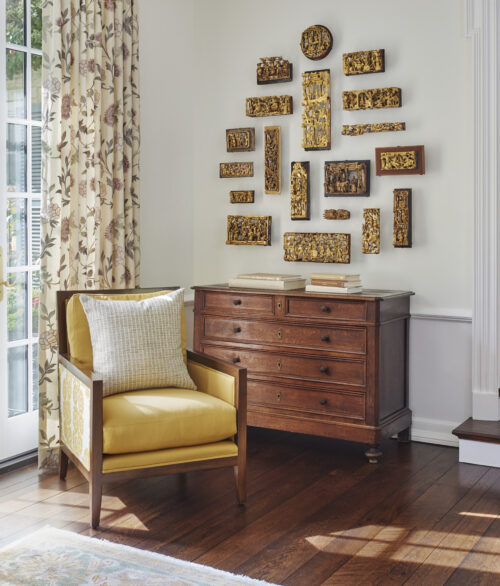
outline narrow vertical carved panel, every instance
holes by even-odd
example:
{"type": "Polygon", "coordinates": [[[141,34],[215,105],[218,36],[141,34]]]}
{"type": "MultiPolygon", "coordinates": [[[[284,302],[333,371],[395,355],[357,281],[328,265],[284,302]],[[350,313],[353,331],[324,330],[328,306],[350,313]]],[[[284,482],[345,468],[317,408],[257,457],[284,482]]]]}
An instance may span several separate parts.
{"type": "Polygon", "coordinates": [[[380,208],[367,208],[363,210],[364,223],[362,230],[362,253],[367,254],[380,254],[380,208]]]}
{"type": "Polygon", "coordinates": [[[291,220],[310,220],[309,200],[310,198],[309,175],[309,162],[291,162],[291,169],[290,193],[291,197],[291,220]]]}
{"type": "Polygon", "coordinates": [[[264,165],[265,175],[265,193],[270,194],[281,194],[281,128],[278,126],[271,127],[264,127],[265,157],[264,165]]]}
{"type": "Polygon", "coordinates": [[[304,108],[302,128],[303,128],[303,135],[302,146],[306,151],[313,150],[326,150],[331,148],[331,115],[330,92],[330,70],[311,71],[302,74],[303,80],[303,99],[302,104],[304,108]]]}
{"type": "Polygon", "coordinates": [[[393,191],[394,197],[394,215],[393,238],[393,246],[400,248],[412,248],[412,189],[396,189],[393,191]]]}

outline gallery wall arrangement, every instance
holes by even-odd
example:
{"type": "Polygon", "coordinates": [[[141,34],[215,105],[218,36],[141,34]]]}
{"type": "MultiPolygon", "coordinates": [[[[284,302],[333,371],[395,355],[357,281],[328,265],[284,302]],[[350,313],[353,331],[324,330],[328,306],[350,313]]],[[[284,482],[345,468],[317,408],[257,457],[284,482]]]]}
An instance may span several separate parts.
{"type": "MultiPolygon", "coordinates": [[[[311,161],[293,161],[290,167],[290,220],[311,220],[311,198],[316,197],[370,197],[371,160],[363,158],[359,160],[323,161],[323,194],[311,193],[311,161]]],[[[332,137],[331,70],[327,67],[302,72],[302,137],[285,134],[289,141],[299,141],[305,152],[318,152],[335,149],[335,141],[332,137]]],[[[284,261],[295,262],[351,263],[351,233],[325,232],[284,232],[283,237],[284,261]]],[[[425,173],[424,145],[410,146],[379,146],[374,151],[376,177],[395,175],[420,175],[425,173]]],[[[343,90],[341,107],[336,110],[362,114],[365,110],[403,108],[402,88],[392,86],[343,90]]],[[[263,144],[263,193],[277,195],[281,193],[282,179],[282,126],[264,126],[262,141],[257,140],[257,149],[263,144]]],[[[226,245],[271,245],[271,216],[243,215],[228,215],[226,245]]],[[[412,187],[393,189],[392,205],[393,221],[393,248],[412,248],[412,187]]],[[[362,76],[386,72],[386,49],[356,50],[343,54],[341,67],[334,67],[334,71],[342,71],[343,76],[362,76]]],[[[325,60],[334,46],[334,36],[328,26],[317,24],[305,29],[300,38],[300,49],[306,58],[313,61],[325,60]]],[[[292,95],[284,94],[250,97],[245,100],[246,117],[294,116],[292,95]]],[[[368,207],[363,209],[358,232],[362,254],[373,255],[381,252],[381,207],[368,207]]],[[[293,82],[293,64],[281,55],[259,58],[256,68],[256,85],[293,82]]],[[[360,123],[342,124],[341,135],[348,137],[362,137],[366,135],[406,131],[406,121],[360,123]]],[[[256,130],[253,126],[226,129],[226,149],[228,153],[256,151],[256,130]]],[[[254,162],[220,162],[219,178],[246,178],[254,176],[254,162]]],[[[234,190],[229,193],[229,204],[254,204],[255,190],[234,190]]],[[[350,209],[324,209],[321,218],[325,221],[351,220],[350,209]]]]}

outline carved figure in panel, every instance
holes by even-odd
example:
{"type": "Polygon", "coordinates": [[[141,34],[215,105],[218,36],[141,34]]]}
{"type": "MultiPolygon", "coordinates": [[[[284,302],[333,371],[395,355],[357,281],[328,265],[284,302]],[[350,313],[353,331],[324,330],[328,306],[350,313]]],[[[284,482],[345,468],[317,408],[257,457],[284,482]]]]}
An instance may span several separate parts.
{"type": "Polygon", "coordinates": [[[401,89],[396,87],[346,91],[343,92],[343,110],[358,110],[401,107],[401,89]]]}
{"type": "Polygon", "coordinates": [[[345,220],[350,219],[350,211],[343,209],[328,209],[324,211],[323,218],[329,220],[345,220]]]}
{"type": "Polygon", "coordinates": [[[292,96],[286,95],[279,96],[250,97],[246,99],[246,115],[250,117],[258,117],[278,115],[284,115],[293,114],[293,103],[292,96]]]}
{"type": "Polygon", "coordinates": [[[234,162],[230,163],[220,163],[220,178],[252,177],[254,173],[253,162],[234,162]]]}
{"type": "Polygon", "coordinates": [[[304,108],[302,125],[303,133],[302,145],[305,150],[325,150],[331,148],[331,115],[330,92],[330,70],[321,70],[302,73],[303,81],[303,99],[302,104],[304,108]]]}
{"type": "Polygon", "coordinates": [[[406,126],[405,122],[396,122],[392,123],[381,123],[365,124],[343,125],[342,130],[342,135],[357,136],[369,133],[374,133],[396,131],[402,131],[406,130],[406,126]]]}
{"type": "Polygon", "coordinates": [[[310,196],[309,171],[309,162],[291,162],[291,169],[290,192],[291,198],[290,202],[291,210],[291,220],[310,220],[309,202],[310,196]]]}
{"type": "Polygon", "coordinates": [[[412,248],[412,189],[396,189],[393,192],[394,200],[393,246],[399,248],[412,248]]]}
{"type": "Polygon", "coordinates": [[[291,261],[329,263],[341,263],[346,264],[350,263],[351,241],[350,234],[336,233],[284,233],[284,261],[291,261]]]}
{"type": "Polygon", "coordinates": [[[416,146],[380,147],[375,149],[376,159],[376,175],[382,175],[413,174],[425,174],[425,157],[423,144],[416,146]]]}
{"type": "Polygon", "coordinates": [[[271,244],[271,216],[252,216],[228,215],[227,220],[227,239],[226,244],[241,245],[263,245],[267,246],[271,244]]]}
{"type": "Polygon", "coordinates": [[[385,72],[385,52],[383,48],[378,50],[374,50],[354,52],[343,54],[343,73],[348,76],[353,75],[370,73],[385,72]]]}
{"type": "Polygon", "coordinates": [[[271,127],[264,127],[264,142],[265,146],[264,161],[265,193],[272,194],[277,194],[281,193],[281,129],[278,125],[271,127]]]}
{"type": "Polygon", "coordinates": [[[226,144],[227,152],[238,152],[255,151],[255,128],[238,128],[236,129],[226,129],[226,144]]]}
{"type": "Polygon", "coordinates": [[[300,45],[303,53],[308,59],[317,60],[324,58],[330,53],[333,43],[333,36],[327,27],[322,25],[313,25],[302,32],[300,45]]]}
{"type": "Polygon", "coordinates": [[[278,57],[270,57],[260,58],[260,63],[257,64],[257,83],[258,85],[291,81],[293,76],[293,68],[291,63],[280,56],[278,57]]]}
{"type": "Polygon", "coordinates": [[[362,229],[362,253],[367,254],[380,254],[380,208],[365,208],[363,212],[364,221],[362,229]]]}
{"type": "Polygon", "coordinates": [[[369,196],[370,161],[365,161],[345,161],[341,162],[329,161],[325,162],[325,169],[324,196],[369,196]]]}
{"type": "Polygon", "coordinates": [[[234,204],[235,203],[254,203],[254,191],[230,191],[230,203],[234,204]]]}

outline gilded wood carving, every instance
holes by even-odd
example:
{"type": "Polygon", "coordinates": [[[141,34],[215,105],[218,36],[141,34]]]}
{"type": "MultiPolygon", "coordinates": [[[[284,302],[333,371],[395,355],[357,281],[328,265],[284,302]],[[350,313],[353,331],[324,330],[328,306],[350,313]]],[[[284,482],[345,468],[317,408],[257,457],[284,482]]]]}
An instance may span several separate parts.
{"type": "Polygon", "coordinates": [[[308,59],[317,60],[324,58],[330,53],[333,43],[333,38],[331,33],[328,28],[322,25],[313,25],[302,32],[300,45],[303,53],[308,59]]]}
{"type": "Polygon", "coordinates": [[[306,151],[313,150],[325,150],[331,148],[331,115],[330,92],[330,70],[309,71],[302,74],[303,80],[303,99],[302,104],[304,108],[302,117],[303,121],[302,123],[303,133],[302,146],[306,151]]]}
{"type": "Polygon", "coordinates": [[[284,233],[284,261],[291,261],[312,262],[327,263],[341,263],[346,264],[350,263],[351,242],[350,238],[351,234],[335,233],[284,233]]]}
{"type": "Polygon", "coordinates": [[[357,136],[369,133],[374,133],[396,131],[402,131],[406,130],[406,126],[405,122],[396,122],[392,123],[381,123],[365,124],[343,125],[342,130],[342,135],[357,136]]]}
{"type": "Polygon", "coordinates": [[[246,115],[250,117],[258,117],[278,115],[284,115],[293,114],[293,103],[292,96],[286,95],[279,96],[250,97],[246,99],[246,115]]]}
{"type": "Polygon", "coordinates": [[[412,189],[394,189],[394,214],[393,237],[393,246],[399,248],[412,248],[412,189]]]}
{"type": "Polygon", "coordinates": [[[252,177],[254,173],[253,162],[234,162],[230,163],[220,163],[220,178],[252,177]]]}
{"type": "Polygon", "coordinates": [[[228,215],[227,220],[227,239],[226,244],[241,245],[271,245],[271,216],[254,216],[228,215]]]}
{"type": "Polygon", "coordinates": [[[343,110],[358,110],[401,107],[401,89],[396,87],[346,91],[343,92],[343,110]]]}
{"type": "Polygon", "coordinates": [[[328,209],[324,211],[323,218],[329,220],[345,220],[350,219],[350,211],[343,209],[328,209]]]}
{"type": "Polygon", "coordinates": [[[365,208],[363,212],[364,221],[362,229],[362,253],[367,254],[380,254],[380,208],[365,208]]]}
{"type": "Polygon", "coordinates": [[[291,162],[291,169],[290,192],[291,198],[290,202],[291,210],[291,220],[310,220],[309,202],[310,196],[309,169],[309,162],[291,162]]]}
{"type": "Polygon", "coordinates": [[[425,174],[425,157],[423,144],[415,146],[381,147],[375,149],[376,161],[376,175],[420,174],[425,174]]]}
{"type": "Polygon", "coordinates": [[[278,126],[264,127],[264,140],[265,148],[264,165],[265,187],[265,193],[270,194],[277,194],[281,193],[281,128],[278,126]]]}
{"type": "Polygon", "coordinates": [[[370,160],[364,161],[344,161],[340,162],[330,161],[325,162],[325,169],[324,196],[369,196],[370,160]]]}
{"type": "Polygon", "coordinates": [[[343,73],[348,76],[353,75],[370,73],[385,72],[385,52],[383,48],[378,50],[360,51],[343,54],[343,73]]]}
{"type": "Polygon", "coordinates": [[[257,83],[258,85],[291,81],[293,76],[293,68],[291,63],[280,56],[276,57],[270,57],[260,58],[260,63],[257,64],[257,83]]]}
{"type": "Polygon", "coordinates": [[[255,151],[255,128],[238,128],[236,129],[226,129],[226,144],[227,152],[238,152],[255,151]]]}
{"type": "Polygon", "coordinates": [[[230,203],[254,203],[254,190],[249,190],[247,191],[230,191],[230,203]]]}

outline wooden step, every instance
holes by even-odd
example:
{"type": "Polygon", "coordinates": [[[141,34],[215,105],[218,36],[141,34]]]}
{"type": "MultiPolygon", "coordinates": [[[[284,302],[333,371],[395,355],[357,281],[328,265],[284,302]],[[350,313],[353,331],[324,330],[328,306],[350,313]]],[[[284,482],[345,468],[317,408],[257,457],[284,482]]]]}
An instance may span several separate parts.
{"type": "Polygon", "coordinates": [[[490,421],[474,420],[471,417],[451,432],[460,439],[475,441],[500,444],[500,421],[490,421]]]}

